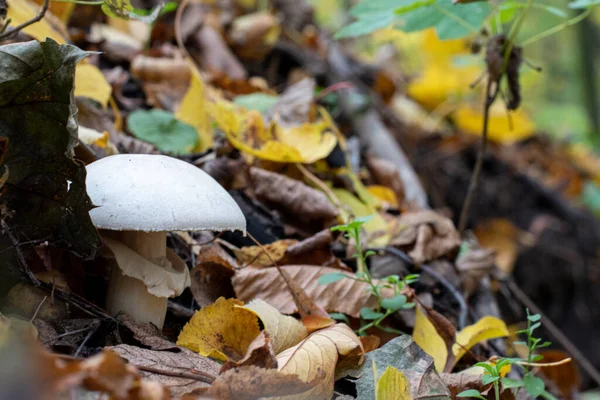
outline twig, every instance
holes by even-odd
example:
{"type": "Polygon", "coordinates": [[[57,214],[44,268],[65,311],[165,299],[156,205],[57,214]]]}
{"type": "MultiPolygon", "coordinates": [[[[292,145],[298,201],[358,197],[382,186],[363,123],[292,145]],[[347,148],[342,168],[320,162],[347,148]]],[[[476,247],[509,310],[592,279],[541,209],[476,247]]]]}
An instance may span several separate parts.
{"type": "Polygon", "coordinates": [[[599,386],[600,384],[600,373],[594,366],[585,356],[570,340],[542,311],[518,286],[511,277],[503,281],[516,298],[524,305],[535,313],[540,315],[543,321],[544,325],[550,333],[582,367],[599,386]]]}
{"type": "Polygon", "coordinates": [[[535,367],[550,367],[559,366],[570,362],[573,360],[569,357],[562,360],[556,362],[544,363],[533,363],[522,361],[517,361],[515,364],[526,366],[535,367]]]}
{"type": "Polygon", "coordinates": [[[109,315],[103,310],[99,307],[91,303],[87,300],[71,292],[64,291],[44,282],[40,282],[40,287],[46,291],[51,292],[54,290],[54,294],[58,297],[71,304],[88,314],[97,318],[108,319],[115,322],[121,323],[113,317],[109,315]]]}
{"type": "Polygon", "coordinates": [[[81,343],[76,350],[74,354],[75,357],[77,357],[87,342],[96,331],[97,330],[99,325],[94,325],[96,326],[90,326],[89,328],[89,332],[81,343]]]}
{"type": "Polygon", "coordinates": [[[34,18],[19,25],[15,27],[10,31],[0,34],[0,41],[7,39],[14,35],[23,29],[41,20],[45,15],[48,9],[50,0],[45,0],[42,8],[38,14],[34,18]]]}
{"type": "Polygon", "coordinates": [[[41,302],[40,302],[33,315],[29,322],[31,323],[34,321],[38,314],[42,306],[47,299],[47,296],[44,296],[44,297],[41,302]]]}
{"type": "Polygon", "coordinates": [[[496,98],[498,94],[500,86],[500,82],[496,82],[489,77],[486,92],[486,100],[484,106],[484,117],[482,133],[481,146],[478,153],[476,162],[470,181],[467,193],[462,208],[459,220],[459,231],[461,235],[464,234],[472,201],[474,197],[480,177],[487,146],[489,118],[489,114],[491,106],[496,98]],[[496,86],[492,94],[492,87],[495,82],[496,86]]]}
{"type": "Polygon", "coordinates": [[[65,337],[85,332],[91,329],[91,328],[92,327],[88,326],[87,327],[72,331],[66,332],[62,334],[60,334],[52,338],[50,338],[42,342],[42,344],[46,344],[62,338],[65,337]]]}
{"type": "MultiPolygon", "coordinates": [[[[15,248],[18,261],[19,261],[21,269],[27,276],[31,282],[34,286],[39,287],[41,282],[38,280],[30,269],[27,262],[20,249],[20,245],[18,241],[11,231],[9,227],[4,220],[0,220],[0,225],[4,234],[6,234],[9,239],[15,248]]],[[[0,41],[2,36],[0,35],[0,41]]]]}

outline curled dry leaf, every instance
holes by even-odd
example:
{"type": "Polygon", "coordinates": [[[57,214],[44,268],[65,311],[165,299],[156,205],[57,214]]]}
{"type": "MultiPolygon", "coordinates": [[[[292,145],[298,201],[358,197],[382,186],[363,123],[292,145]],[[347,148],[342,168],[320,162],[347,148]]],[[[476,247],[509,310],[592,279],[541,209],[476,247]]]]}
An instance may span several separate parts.
{"type": "MultiPolygon", "coordinates": [[[[108,348],[113,351],[131,363],[143,367],[148,367],[174,374],[183,373],[193,374],[193,371],[198,371],[215,376],[219,374],[220,366],[218,363],[210,359],[185,348],[178,347],[178,352],[164,351],[155,351],[124,344],[108,348]]],[[[168,389],[172,396],[179,396],[192,391],[198,388],[207,387],[207,384],[199,380],[144,371],[140,372],[142,377],[158,382],[168,389]]]]}
{"type": "Polygon", "coordinates": [[[234,21],[229,34],[231,47],[240,58],[253,60],[262,61],[265,55],[269,53],[279,38],[280,30],[279,23],[276,17],[270,13],[266,12],[257,12],[238,17],[234,21]]]}
{"type": "MultiPolygon", "coordinates": [[[[377,299],[369,293],[367,284],[353,280],[346,279],[327,285],[321,285],[316,281],[320,276],[342,270],[333,268],[307,265],[296,265],[294,266],[282,266],[281,269],[289,274],[294,282],[311,298],[321,307],[330,312],[341,312],[357,318],[360,316],[360,309],[364,307],[374,308],[377,304],[377,299]]],[[[286,288],[286,283],[276,268],[259,268],[247,267],[236,273],[232,280],[233,286],[238,298],[245,301],[249,301],[253,299],[259,299],[276,306],[283,314],[291,314],[299,311],[291,294],[286,288]]],[[[393,297],[393,290],[383,288],[382,293],[383,297],[393,297]]]]}
{"type": "Polygon", "coordinates": [[[273,344],[273,348],[276,354],[297,344],[307,336],[307,331],[301,322],[290,316],[283,315],[274,307],[262,300],[254,300],[242,307],[256,314],[263,324],[265,330],[272,339],[273,344]]]}
{"type": "Polygon", "coordinates": [[[265,369],[254,366],[247,366],[245,367],[235,368],[228,371],[218,377],[207,392],[211,399],[220,400],[255,400],[277,396],[294,395],[305,392],[315,385],[315,382],[307,382],[303,381],[297,376],[293,374],[288,374],[272,369],[265,369]]]}
{"type": "Polygon", "coordinates": [[[306,185],[303,183],[283,175],[257,168],[250,168],[250,175],[253,182],[256,195],[259,199],[280,207],[285,211],[295,215],[300,216],[304,219],[308,220],[333,219],[339,214],[335,207],[327,198],[323,193],[306,185]]]}
{"type": "Polygon", "coordinates": [[[267,331],[262,331],[249,346],[246,354],[243,359],[237,362],[229,361],[225,362],[221,367],[220,374],[231,369],[246,366],[255,366],[267,369],[277,369],[277,364],[276,355],[273,346],[272,341],[267,331]]]}
{"type": "Polygon", "coordinates": [[[394,163],[377,157],[369,153],[366,159],[366,164],[369,171],[378,184],[389,188],[394,192],[398,201],[402,201],[404,197],[404,185],[399,172],[394,163]]]}
{"type": "Polygon", "coordinates": [[[445,256],[457,252],[461,242],[459,234],[451,220],[431,210],[421,210],[419,211],[403,213],[398,220],[402,229],[392,240],[390,244],[393,246],[399,247],[407,251],[417,265],[427,261],[445,256]]]}
{"type": "Polygon", "coordinates": [[[163,338],[160,330],[154,325],[150,323],[143,323],[133,320],[129,315],[124,312],[118,314],[117,319],[130,329],[134,335],[134,338],[144,345],[149,347],[153,350],[167,350],[180,349],[177,345],[163,338]]]}
{"type": "Polygon", "coordinates": [[[239,268],[237,261],[230,256],[222,247],[215,243],[211,243],[200,248],[200,251],[196,259],[197,263],[196,267],[192,269],[190,273],[191,279],[191,290],[195,300],[201,307],[205,307],[213,303],[220,297],[230,298],[235,296],[231,282],[231,277],[235,274],[235,270],[239,268]]]}
{"type": "Polygon", "coordinates": [[[196,312],[180,333],[178,339],[177,344],[197,352],[202,355],[225,361],[229,360],[238,361],[243,358],[250,344],[260,333],[256,316],[249,311],[235,306],[244,305],[240,300],[219,298],[214,304],[196,312]]]}
{"type": "Polygon", "coordinates": [[[357,368],[364,362],[364,350],[359,339],[346,324],[337,324],[328,328],[315,332],[295,346],[277,355],[279,371],[289,374],[295,374],[304,382],[317,382],[310,390],[294,397],[294,399],[330,399],[333,394],[334,379],[342,377],[347,369],[357,368]]]}

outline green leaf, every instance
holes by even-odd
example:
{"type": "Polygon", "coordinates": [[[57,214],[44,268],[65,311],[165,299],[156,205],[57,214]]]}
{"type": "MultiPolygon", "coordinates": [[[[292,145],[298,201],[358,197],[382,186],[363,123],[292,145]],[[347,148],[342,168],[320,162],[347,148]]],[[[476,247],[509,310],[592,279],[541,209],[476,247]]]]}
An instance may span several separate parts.
{"type": "Polygon", "coordinates": [[[378,312],[366,307],[360,310],[360,316],[365,320],[376,320],[380,318],[385,314],[378,312]]]}
{"type": "Polygon", "coordinates": [[[348,318],[345,314],[341,313],[329,313],[329,315],[332,319],[345,322],[345,323],[349,325],[349,323],[350,323],[348,318]]]}
{"type": "Polygon", "coordinates": [[[137,9],[132,6],[130,0],[105,0],[101,7],[101,8],[106,15],[126,20],[133,19],[141,21],[150,24],[156,20],[165,4],[160,4],[150,11],[137,9]]]}
{"type": "Polygon", "coordinates": [[[530,315],[526,318],[531,322],[535,322],[540,321],[541,317],[541,315],[539,314],[532,314],[534,315],[530,315]]]}
{"type": "Polygon", "coordinates": [[[600,0],[577,0],[572,2],[567,6],[572,9],[576,9],[587,8],[598,5],[600,4],[600,0]]]}
{"type": "Polygon", "coordinates": [[[500,376],[484,375],[482,375],[482,381],[484,385],[485,385],[498,381],[500,378],[500,376]]]}
{"type": "Polygon", "coordinates": [[[468,389],[470,390],[466,390],[457,394],[456,397],[469,397],[476,398],[484,400],[488,400],[480,394],[480,392],[474,389],[468,389]]]}
{"type": "MultiPolygon", "coordinates": [[[[100,247],[100,238],[89,216],[92,205],[85,189],[86,172],[84,164],[74,159],[73,151],[77,143],[78,125],[76,117],[77,109],[73,97],[75,68],[78,62],[90,54],[72,45],[61,45],[48,37],[44,42],[31,41],[0,46],[0,175],[4,183],[1,196],[0,219],[5,222],[18,243],[46,242],[50,248],[61,247],[83,258],[92,258],[100,247]]],[[[4,234],[0,235],[0,264],[6,277],[19,268],[17,250],[4,230],[4,234]]]]}
{"type": "Polygon", "coordinates": [[[501,378],[500,381],[503,387],[504,388],[508,389],[515,388],[523,387],[524,383],[520,380],[513,379],[509,378],[501,378]]]}
{"type": "MultiPolygon", "coordinates": [[[[527,5],[524,3],[520,3],[516,1],[512,0],[513,1],[506,1],[500,5],[500,12],[510,14],[511,18],[507,20],[501,14],[502,22],[506,23],[511,19],[517,9],[525,9],[527,5]]],[[[548,5],[536,3],[533,3],[530,7],[543,10],[549,13],[562,18],[567,18],[568,14],[564,11],[556,7],[548,5]]]]}
{"type": "Polygon", "coordinates": [[[382,300],[381,304],[384,309],[391,311],[396,311],[402,309],[407,302],[407,297],[404,295],[398,295],[391,298],[386,298],[382,300]]]}
{"type": "Polygon", "coordinates": [[[473,365],[476,366],[484,368],[490,375],[492,375],[496,372],[493,366],[487,362],[479,362],[473,365]]]}
{"type": "Polygon", "coordinates": [[[531,356],[531,361],[534,362],[538,362],[542,360],[543,360],[543,356],[538,354],[531,356]]]}
{"type": "Polygon", "coordinates": [[[255,110],[261,113],[265,113],[279,101],[279,96],[277,96],[261,93],[252,93],[252,94],[236,96],[233,101],[236,105],[244,108],[248,110],[255,110]]]}
{"type": "Polygon", "coordinates": [[[589,208],[593,212],[600,217],[600,186],[593,181],[587,181],[584,185],[579,201],[589,208]]]}
{"type": "Polygon", "coordinates": [[[173,113],[167,111],[156,109],[147,111],[143,110],[135,111],[129,115],[128,122],[128,129],[138,138],[154,145],[160,150],[167,153],[182,154],[190,153],[196,145],[198,141],[198,135],[194,127],[176,119],[173,113]]]}
{"type": "Polygon", "coordinates": [[[548,400],[559,400],[556,397],[547,391],[545,391],[541,393],[541,395],[542,397],[548,400]]]}
{"type": "Polygon", "coordinates": [[[535,376],[528,372],[523,378],[524,387],[532,398],[536,398],[542,394],[545,390],[545,385],[543,380],[535,376]]]}
{"type": "Polygon", "coordinates": [[[345,274],[340,272],[333,272],[335,273],[330,273],[322,275],[317,279],[317,282],[322,285],[325,285],[337,282],[347,278],[349,277],[345,274]]]}
{"type": "Polygon", "coordinates": [[[390,13],[373,19],[362,18],[344,27],[334,35],[334,39],[350,38],[363,36],[388,26],[395,20],[395,17],[391,11],[390,13]]]}

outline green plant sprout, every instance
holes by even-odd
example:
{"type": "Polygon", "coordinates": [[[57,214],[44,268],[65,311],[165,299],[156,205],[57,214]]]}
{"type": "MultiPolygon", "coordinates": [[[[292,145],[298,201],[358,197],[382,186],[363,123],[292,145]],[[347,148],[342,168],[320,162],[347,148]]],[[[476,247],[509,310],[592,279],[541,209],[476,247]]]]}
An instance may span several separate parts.
{"type": "MultiPolygon", "coordinates": [[[[486,372],[482,377],[483,384],[487,385],[492,383],[494,388],[495,399],[500,400],[500,384],[505,389],[516,389],[514,396],[516,397],[519,390],[523,387],[532,398],[542,397],[549,400],[557,400],[552,394],[545,390],[545,384],[543,380],[535,376],[531,368],[532,364],[542,360],[544,356],[534,353],[541,348],[547,347],[552,343],[547,341],[542,343],[540,338],[536,338],[533,334],[535,329],[541,327],[541,316],[538,314],[531,314],[527,308],[527,328],[516,333],[521,334],[525,334],[527,338],[527,342],[521,341],[514,342],[515,345],[522,345],[527,347],[527,358],[499,358],[494,362],[479,362],[474,365],[483,368],[486,372]],[[502,369],[509,365],[519,365],[523,368],[524,372],[523,378],[519,380],[503,377],[501,373],[502,369]]],[[[459,393],[456,397],[476,398],[486,400],[482,393],[474,389],[470,389],[459,393]]]]}
{"type": "MultiPolygon", "coordinates": [[[[357,261],[357,272],[352,276],[340,272],[336,272],[323,275],[318,278],[318,283],[325,285],[347,279],[353,280],[367,284],[369,292],[377,298],[377,307],[373,309],[365,307],[360,310],[361,326],[356,332],[360,335],[365,335],[366,330],[372,327],[376,327],[384,331],[399,334],[404,332],[380,325],[385,319],[398,310],[414,308],[415,304],[407,301],[406,295],[401,294],[406,285],[412,284],[418,280],[419,274],[408,275],[403,278],[397,275],[391,275],[384,278],[379,282],[374,281],[370,272],[367,267],[367,257],[377,254],[370,250],[365,252],[362,245],[360,235],[362,225],[370,220],[372,216],[355,219],[347,224],[332,227],[330,231],[339,231],[344,232],[346,238],[355,241],[356,252],[353,256],[357,261]],[[394,290],[394,297],[384,298],[381,293],[384,288],[394,290]]],[[[347,318],[344,314],[332,313],[330,317],[348,322],[347,318]]]]}

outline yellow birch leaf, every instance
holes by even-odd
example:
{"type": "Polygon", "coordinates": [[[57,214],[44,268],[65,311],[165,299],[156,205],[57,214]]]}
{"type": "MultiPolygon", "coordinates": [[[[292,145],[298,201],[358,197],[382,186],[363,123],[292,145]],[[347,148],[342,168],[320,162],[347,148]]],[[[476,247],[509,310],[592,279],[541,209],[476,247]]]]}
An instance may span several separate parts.
{"type": "Polygon", "coordinates": [[[398,203],[396,195],[393,190],[385,186],[379,185],[371,185],[366,187],[369,193],[381,201],[395,207],[398,207],[398,203]]]}
{"type": "Polygon", "coordinates": [[[442,372],[446,363],[448,355],[448,351],[444,340],[440,337],[435,328],[426,315],[422,311],[420,306],[417,306],[416,311],[416,316],[414,328],[412,336],[414,340],[427,354],[433,358],[435,367],[438,372],[442,372]]]}
{"type": "Polygon", "coordinates": [[[238,361],[243,358],[250,344],[260,332],[256,315],[249,311],[235,306],[240,306],[244,303],[235,299],[225,299],[221,297],[215,303],[196,312],[180,333],[176,344],[197,352],[202,355],[225,361],[229,360],[238,361]]]}
{"type": "MultiPolygon", "coordinates": [[[[491,107],[488,125],[488,138],[492,141],[508,144],[513,142],[522,140],[533,135],[535,131],[535,127],[532,121],[528,117],[525,112],[520,109],[510,113],[510,120],[503,102],[498,102],[491,107]],[[509,121],[512,120],[512,127],[509,121]]],[[[474,109],[468,105],[464,105],[457,108],[453,115],[454,121],[458,128],[468,134],[481,135],[483,124],[483,110],[478,109],[474,109]]]]}
{"type": "Polygon", "coordinates": [[[192,72],[190,86],[182,101],[180,106],[176,114],[176,118],[194,127],[198,133],[199,141],[194,151],[203,152],[212,147],[214,143],[212,125],[208,114],[206,110],[206,103],[207,103],[205,86],[203,80],[195,66],[190,63],[190,68],[192,72]]]}
{"type": "MultiPolygon", "coordinates": [[[[39,15],[40,7],[28,0],[7,0],[8,10],[7,19],[11,18],[11,26],[16,26],[24,23],[39,15]]],[[[39,41],[44,41],[48,36],[60,44],[65,44],[66,40],[64,36],[55,29],[51,25],[45,17],[43,19],[23,29],[23,32],[36,39],[39,41]]]]}
{"type": "Polygon", "coordinates": [[[387,245],[390,240],[390,236],[388,232],[388,227],[387,223],[384,219],[374,208],[370,207],[364,203],[355,196],[346,190],[342,189],[332,189],[332,191],[340,202],[344,205],[350,208],[355,217],[362,217],[373,216],[370,220],[365,223],[363,227],[369,236],[369,244],[373,247],[382,247],[387,245]]]}
{"type": "Polygon", "coordinates": [[[377,382],[375,396],[375,400],[412,400],[412,396],[410,390],[410,383],[403,373],[394,367],[388,366],[377,382]]]}
{"type": "Polygon", "coordinates": [[[253,300],[245,306],[241,307],[254,313],[262,322],[264,327],[272,341],[274,352],[278,354],[287,349],[297,344],[307,336],[307,331],[303,324],[293,317],[284,315],[274,307],[262,300],[253,300]]]}
{"type": "MultiPolygon", "coordinates": [[[[60,2],[53,2],[51,1],[49,5],[49,11],[60,20],[64,23],[67,23],[75,7],[76,3],[60,2]]],[[[40,6],[44,5],[44,0],[34,0],[40,6]]]]}
{"type": "Polygon", "coordinates": [[[85,97],[94,100],[106,108],[111,97],[112,91],[111,85],[106,80],[101,71],[95,65],[82,63],[77,66],[75,76],[75,88],[74,95],[80,97],[85,97]]]}
{"type": "Polygon", "coordinates": [[[315,386],[303,393],[293,396],[293,400],[312,399],[310,400],[329,399],[333,396],[333,387],[337,372],[342,371],[346,368],[355,368],[361,365],[364,360],[364,352],[360,340],[346,324],[337,324],[315,332],[295,346],[284,351],[277,356],[278,370],[287,374],[296,374],[303,382],[315,382],[315,386]]]}
{"type": "Polygon", "coordinates": [[[477,321],[475,324],[467,326],[456,334],[456,343],[453,347],[453,352],[457,361],[469,350],[474,346],[482,341],[507,336],[509,335],[509,331],[505,323],[501,320],[492,316],[485,316],[477,321]]]}

